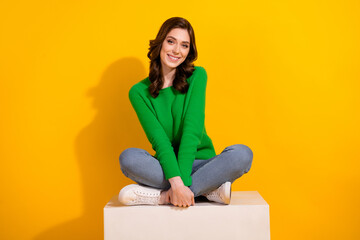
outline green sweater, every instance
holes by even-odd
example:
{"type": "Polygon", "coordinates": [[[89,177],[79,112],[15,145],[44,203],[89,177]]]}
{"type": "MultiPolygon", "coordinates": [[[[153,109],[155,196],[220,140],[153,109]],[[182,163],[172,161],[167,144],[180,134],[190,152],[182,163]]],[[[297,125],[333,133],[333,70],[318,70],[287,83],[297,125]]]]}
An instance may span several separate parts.
{"type": "Polygon", "coordinates": [[[183,94],[178,91],[172,86],[160,90],[158,97],[155,98],[150,95],[148,88],[151,83],[148,77],[132,86],[129,92],[129,98],[148,139],[156,153],[154,157],[158,159],[167,180],[173,177],[180,176],[185,186],[189,186],[193,183],[191,176],[193,163],[195,159],[201,159],[206,160],[216,156],[215,150],[212,141],[206,132],[204,121],[205,121],[205,102],[207,79],[205,68],[196,65],[194,72],[187,80],[189,84],[189,89],[187,93],[183,94]]]}

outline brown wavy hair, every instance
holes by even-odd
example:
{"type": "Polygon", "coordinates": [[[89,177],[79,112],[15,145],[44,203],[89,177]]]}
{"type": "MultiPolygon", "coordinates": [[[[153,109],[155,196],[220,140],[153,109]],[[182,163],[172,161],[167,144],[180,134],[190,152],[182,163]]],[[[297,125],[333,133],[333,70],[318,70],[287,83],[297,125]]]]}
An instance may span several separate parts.
{"type": "Polygon", "coordinates": [[[182,93],[186,93],[188,91],[189,85],[186,80],[187,78],[191,76],[194,70],[195,70],[193,62],[197,59],[197,50],[195,42],[195,36],[194,31],[190,23],[186,19],[179,17],[173,17],[166,20],[162,25],[155,39],[150,41],[149,51],[147,55],[150,60],[149,79],[151,83],[149,87],[149,91],[151,95],[155,98],[158,96],[159,92],[163,85],[164,81],[160,56],[160,52],[164,41],[167,35],[171,30],[175,28],[179,28],[187,30],[190,37],[190,49],[186,59],[177,67],[173,83],[173,87],[177,90],[182,93]]]}

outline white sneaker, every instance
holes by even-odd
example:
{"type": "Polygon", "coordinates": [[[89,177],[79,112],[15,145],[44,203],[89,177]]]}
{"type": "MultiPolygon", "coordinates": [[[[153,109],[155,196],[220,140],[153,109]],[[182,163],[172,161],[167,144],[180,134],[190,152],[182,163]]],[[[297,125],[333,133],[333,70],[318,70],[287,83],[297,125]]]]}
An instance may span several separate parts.
{"type": "Polygon", "coordinates": [[[130,184],[121,189],[119,193],[118,198],[119,202],[120,202],[126,205],[139,205],[143,204],[150,205],[158,205],[160,199],[161,189],[157,189],[155,188],[142,186],[138,184],[130,184]]]}
{"type": "Polygon", "coordinates": [[[231,199],[231,182],[224,182],[220,187],[213,191],[209,193],[205,194],[203,194],[208,200],[216,202],[225,204],[229,204],[231,199]]]}

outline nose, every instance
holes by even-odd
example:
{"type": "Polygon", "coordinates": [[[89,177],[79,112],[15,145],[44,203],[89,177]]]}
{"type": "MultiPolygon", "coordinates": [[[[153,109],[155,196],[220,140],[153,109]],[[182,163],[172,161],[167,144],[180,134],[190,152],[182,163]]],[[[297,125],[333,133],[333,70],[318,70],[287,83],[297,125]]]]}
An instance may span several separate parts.
{"type": "Polygon", "coordinates": [[[173,49],[173,53],[176,54],[180,53],[179,52],[179,46],[180,45],[176,44],[173,49]]]}

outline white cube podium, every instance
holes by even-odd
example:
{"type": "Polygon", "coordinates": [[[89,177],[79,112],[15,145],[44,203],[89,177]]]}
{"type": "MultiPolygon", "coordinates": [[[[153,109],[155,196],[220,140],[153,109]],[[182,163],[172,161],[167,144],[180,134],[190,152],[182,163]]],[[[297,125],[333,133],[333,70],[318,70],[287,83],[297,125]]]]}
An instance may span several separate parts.
{"type": "Polygon", "coordinates": [[[255,240],[270,240],[270,232],[269,206],[257,191],[233,191],[230,204],[226,205],[208,201],[195,202],[195,206],[191,206],[187,208],[182,208],[171,205],[162,205],[154,206],[148,205],[126,206],[118,202],[116,194],[104,207],[104,240],[148,240],[152,239],[157,240],[193,240],[232,239],[255,240]]]}

